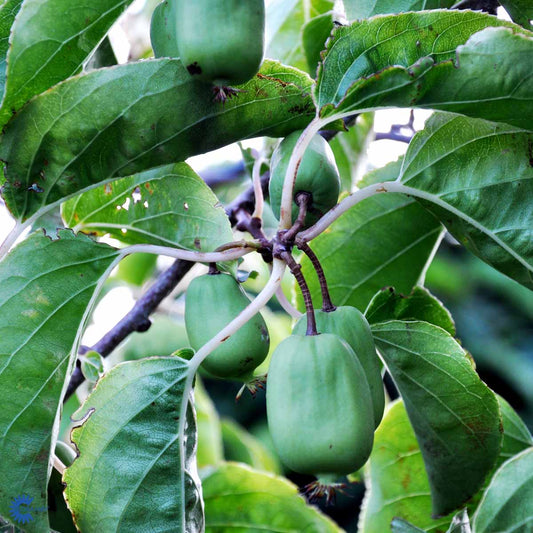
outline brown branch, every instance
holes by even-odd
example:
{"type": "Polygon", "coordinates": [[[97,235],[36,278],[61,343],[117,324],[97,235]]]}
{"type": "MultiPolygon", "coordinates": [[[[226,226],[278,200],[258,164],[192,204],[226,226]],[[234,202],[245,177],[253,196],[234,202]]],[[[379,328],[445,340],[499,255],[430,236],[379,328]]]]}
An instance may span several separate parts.
{"type": "MultiPolygon", "coordinates": [[[[121,321],[100,339],[96,344],[89,348],[84,346],[80,347],[80,355],[89,351],[95,351],[104,357],[108,356],[125,338],[135,331],[140,332],[147,331],[151,324],[149,317],[155,310],[163,299],[169,295],[183,277],[190,269],[194,263],[177,259],[168,269],[162,273],[148,290],[137,301],[131,310],[123,317],[121,321]]],[[[77,365],[71,377],[64,399],[65,402],[84,380],[78,360],[77,365]]]]}

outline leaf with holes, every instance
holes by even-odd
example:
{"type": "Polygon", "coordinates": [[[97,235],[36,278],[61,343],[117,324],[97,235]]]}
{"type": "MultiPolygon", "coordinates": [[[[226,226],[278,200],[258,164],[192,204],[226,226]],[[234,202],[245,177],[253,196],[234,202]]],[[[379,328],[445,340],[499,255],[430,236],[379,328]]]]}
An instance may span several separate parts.
{"type": "Polygon", "coordinates": [[[249,82],[240,87],[244,90],[224,104],[213,102],[210,86],[194,80],[177,59],[157,59],[100,69],[68,80],[32,100],[7,126],[0,148],[0,159],[6,162],[5,181],[2,193],[7,205],[17,220],[24,221],[42,209],[59,203],[67,198],[97,185],[165,164],[183,160],[188,157],[224,146],[236,140],[265,135],[282,136],[305,126],[316,113],[310,94],[311,79],[303,73],[275,62],[265,61],[260,72],[249,82]]]}
{"type": "Polygon", "coordinates": [[[63,480],[66,484],[65,495],[79,529],[87,533],[109,531],[168,530],[169,523],[177,531],[192,533],[202,530],[203,512],[195,464],[196,441],[196,421],[193,409],[189,405],[182,435],[179,431],[189,367],[188,361],[175,356],[149,358],[117,365],[98,382],[96,387],[78,411],[78,415],[90,414],[88,418],[72,432],[72,439],[77,447],[79,456],[64,474],[63,480]]]}
{"type": "MultiPolygon", "coordinates": [[[[0,478],[0,516],[9,517],[10,502],[23,493],[33,499],[33,508],[47,508],[47,486],[51,457],[51,445],[57,437],[57,422],[64,384],[72,370],[83,327],[97,292],[99,282],[106,275],[118,256],[117,251],[108,245],[98,244],[84,236],[76,237],[70,231],[62,230],[59,240],[53,241],[40,232],[33,234],[15,248],[0,264],[0,389],[3,398],[0,414],[0,478]]],[[[31,523],[27,525],[26,531],[36,532],[48,530],[47,513],[35,512],[31,523]]]]}
{"type": "Polygon", "coordinates": [[[482,13],[452,10],[437,10],[378,17],[356,22],[350,26],[337,28],[332,39],[328,40],[328,48],[319,72],[315,96],[322,118],[329,118],[381,107],[420,107],[450,111],[531,129],[533,122],[533,79],[529,66],[533,61],[533,34],[516,25],[482,13]]]}
{"type": "Polygon", "coordinates": [[[69,200],[63,204],[62,213],[66,225],[77,231],[96,232],[101,235],[106,233],[128,244],[145,243],[203,251],[212,251],[219,246],[232,240],[231,225],[222,207],[213,193],[201,178],[185,163],[161,167],[140,173],[91,190],[69,200]]]}

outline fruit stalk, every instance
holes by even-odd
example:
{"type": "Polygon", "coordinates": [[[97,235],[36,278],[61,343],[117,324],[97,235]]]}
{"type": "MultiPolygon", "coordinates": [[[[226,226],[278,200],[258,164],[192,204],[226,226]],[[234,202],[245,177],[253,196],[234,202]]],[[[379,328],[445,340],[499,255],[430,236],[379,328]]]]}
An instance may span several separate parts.
{"type": "Polygon", "coordinates": [[[332,303],[324,271],[318,258],[307,243],[301,243],[297,246],[301,250],[308,256],[314,267],[318,277],[320,285],[323,303],[321,308],[325,312],[330,312],[335,311],[336,307],[332,303]]]}
{"type": "Polygon", "coordinates": [[[303,296],[306,309],[307,323],[306,336],[314,336],[318,335],[311,295],[306,281],[301,271],[301,265],[299,265],[288,251],[284,251],[280,253],[280,257],[284,260],[297,281],[303,296]]]}
{"type": "Polygon", "coordinates": [[[298,216],[292,227],[283,234],[283,238],[284,242],[291,242],[304,225],[304,222],[306,217],[308,204],[310,199],[309,193],[299,193],[295,201],[299,207],[299,211],[298,216]]]}

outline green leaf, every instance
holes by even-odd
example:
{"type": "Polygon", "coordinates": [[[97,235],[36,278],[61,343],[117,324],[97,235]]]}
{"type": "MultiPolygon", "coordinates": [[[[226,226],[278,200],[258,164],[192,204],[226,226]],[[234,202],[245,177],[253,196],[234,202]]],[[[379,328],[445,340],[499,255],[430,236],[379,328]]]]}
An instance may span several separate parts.
{"type": "MultiPolygon", "coordinates": [[[[421,528],[426,531],[435,532],[445,532],[452,516],[436,519],[431,518],[431,506],[430,487],[419,446],[402,401],[398,400],[390,404],[380,425],[376,431],[373,450],[368,464],[369,478],[369,489],[365,496],[360,523],[363,533],[380,533],[387,530],[389,524],[393,517],[400,517],[421,528]]],[[[497,395],[502,415],[503,427],[503,440],[496,467],[512,456],[532,445],[533,441],[524,423],[504,399],[497,395]]],[[[480,496],[478,492],[469,506],[475,505],[480,496]]]]}
{"type": "MultiPolygon", "coordinates": [[[[387,193],[376,195],[357,204],[332,224],[330,228],[312,241],[311,246],[322,263],[334,305],[351,305],[364,311],[374,294],[385,286],[393,285],[400,293],[409,294],[423,274],[441,234],[441,225],[415,201],[404,196],[387,193]]],[[[310,261],[305,256],[301,261],[303,272],[311,291],[314,307],[320,307],[321,297],[318,279],[310,261]]],[[[398,164],[393,164],[373,173],[372,179],[385,180],[397,175],[398,164]]],[[[297,295],[299,307],[303,310],[303,301],[298,290],[297,295]]]]}
{"type": "Polygon", "coordinates": [[[478,491],[487,475],[494,465],[498,456],[502,439],[498,403],[492,391],[480,380],[473,367],[473,363],[462,348],[447,332],[436,326],[423,322],[390,321],[372,326],[377,347],[402,396],[421,449],[431,488],[433,515],[440,516],[446,514],[460,506],[478,491]]]}
{"type": "Polygon", "coordinates": [[[189,407],[184,435],[180,435],[178,430],[181,407],[189,365],[187,361],[174,356],[149,358],[117,365],[101,379],[77,414],[90,413],[89,418],[71,432],[80,455],[65,472],[63,477],[67,502],[75,517],[77,527],[84,532],[121,531],[168,531],[169,523],[177,531],[200,531],[203,523],[200,492],[195,472],[196,423],[194,411],[189,407]],[[180,444],[184,439],[186,443],[185,457],[181,457],[180,444]]]}
{"type": "Polygon", "coordinates": [[[63,205],[62,212],[65,224],[77,231],[96,232],[101,235],[107,233],[127,244],[146,243],[167,246],[173,246],[191,250],[212,251],[219,246],[232,240],[231,226],[224,210],[213,193],[201,178],[185,162],[174,165],[169,165],[140,173],[91,190],[69,200],[63,205]]]}
{"type": "MultiPolygon", "coordinates": [[[[348,132],[340,132],[328,142],[333,151],[341,180],[342,191],[351,192],[359,174],[359,169],[365,167],[366,163],[366,159],[365,155],[367,146],[373,135],[373,131],[374,117],[372,113],[365,113],[358,116],[355,124],[349,128],[348,132]]],[[[396,179],[400,167],[398,165],[397,174],[390,179],[396,179]]]]}
{"type": "Polygon", "coordinates": [[[379,14],[387,14],[435,9],[446,8],[450,7],[457,2],[454,0],[344,0],[344,4],[347,17],[350,21],[357,19],[367,18],[379,14]]]}
{"type": "Polygon", "coordinates": [[[132,0],[78,0],[74,3],[64,0],[25,0],[13,26],[7,61],[6,83],[4,98],[0,112],[0,125],[4,125],[28,100],[80,71],[82,65],[126,7],[130,4],[132,0]]]}
{"type": "Polygon", "coordinates": [[[225,459],[229,461],[235,461],[245,463],[257,470],[279,474],[283,471],[278,459],[260,441],[231,419],[222,419],[222,434],[223,438],[225,459]]]}
{"type": "Polygon", "coordinates": [[[264,531],[290,533],[299,533],[303,531],[316,531],[322,533],[341,533],[340,528],[330,519],[322,514],[314,507],[307,505],[305,501],[298,493],[297,487],[284,478],[256,471],[242,464],[227,463],[209,471],[202,480],[203,493],[205,505],[206,533],[220,533],[228,531],[241,531],[245,532],[264,531]]]}
{"type": "Polygon", "coordinates": [[[533,524],[533,509],[531,503],[533,499],[533,446],[510,459],[502,465],[496,473],[487,489],[473,518],[474,532],[479,533],[484,533],[504,531],[530,531],[533,524]]]}
{"type": "MultiPolygon", "coordinates": [[[[116,250],[104,244],[98,244],[84,236],[76,237],[69,231],[61,231],[59,240],[52,241],[40,232],[31,235],[14,249],[0,264],[0,389],[3,401],[0,416],[0,515],[8,518],[10,502],[24,493],[33,499],[33,508],[46,508],[46,492],[50,461],[50,450],[57,435],[57,420],[65,381],[72,370],[82,330],[99,281],[107,272],[117,257],[116,250]]],[[[46,513],[36,512],[33,521],[26,527],[28,532],[46,531],[48,526],[46,513]]]]}
{"type": "Polygon", "coordinates": [[[210,465],[215,465],[223,461],[224,457],[223,450],[222,432],[220,419],[213,402],[209,396],[200,380],[196,376],[196,384],[194,389],[195,407],[197,419],[198,438],[197,455],[197,463],[199,469],[210,465]]]}
{"type": "Polygon", "coordinates": [[[533,204],[530,200],[533,196],[533,135],[507,126],[451,114],[438,113],[429,119],[424,130],[416,134],[409,146],[401,172],[401,182],[409,188],[406,192],[415,196],[445,224],[450,232],[471,251],[490,265],[529,288],[533,288],[533,248],[530,243],[533,236],[533,204]]]}
{"type": "Polygon", "coordinates": [[[381,422],[375,433],[373,450],[368,464],[368,491],[366,492],[359,521],[360,533],[382,533],[389,530],[391,522],[398,532],[402,531],[392,518],[398,517],[425,531],[444,533],[450,521],[450,516],[437,519],[431,518],[431,500],[429,483],[418,443],[415,434],[407,416],[404,404],[400,399],[389,405],[381,422]]]}
{"type": "Polygon", "coordinates": [[[311,81],[303,72],[266,60],[257,76],[242,86],[243,91],[224,104],[213,102],[210,85],[194,80],[177,59],[150,60],[97,70],[68,80],[32,100],[7,126],[0,148],[0,157],[7,165],[3,195],[7,205],[17,219],[23,221],[44,207],[57,203],[86,189],[157,166],[183,160],[188,157],[224,146],[237,140],[264,135],[283,136],[306,125],[316,112],[309,92],[311,81]]]}
{"type": "Polygon", "coordinates": [[[338,114],[389,106],[430,108],[451,111],[531,129],[533,121],[533,79],[530,75],[530,66],[533,61],[533,35],[520,27],[481,13],[468,11],[442,10],[377,17],[355,23],[350,26],[337,28],[329,41],[326,55],[319,72],[315,95],[322,117],[331,117],[338,114]],[[490,26],[505,26],[482,30],[490,26]]]}
{"type": "Polygon", "coordinates": [[[500,0],[500,3],[505,9],[513,20],[515,22],[530,30],[533,30],[533,25],[531,21],[533,20],[533,6],[529,0],[500,0]]]}
{"type": "Polygon", "coordinates": [[[0,7],[0,102],[2,101],[5,88],[7,62],[6,60],[9,49],[9,38],[15,18],[22,4],[23,0],[5,0],[0,7]]]}
{"type": "Polygon", "coordinates": [[[393,287],[386,288],[377,293],[371,301],[365,313],[366,317],[370,324],[392,320],[415,320],[424,321],[440,327],[446,331],[453,337],[456,333],[454,321],[450,313],[439,300],[426,289],[417,285],[407,297],[402,294],[395,291],[393,287]]]}
{"type": "MultiPolygon", "coordinates": [[[[266,12],[266,56],[307,71],[308,67],[302,41],[302,26],[316,17],[331,11],[335,2],[331,0],[273,0],[267,3],[266,12]]],[[[316,67],[310,73],[314,76],[316,67]]]]}

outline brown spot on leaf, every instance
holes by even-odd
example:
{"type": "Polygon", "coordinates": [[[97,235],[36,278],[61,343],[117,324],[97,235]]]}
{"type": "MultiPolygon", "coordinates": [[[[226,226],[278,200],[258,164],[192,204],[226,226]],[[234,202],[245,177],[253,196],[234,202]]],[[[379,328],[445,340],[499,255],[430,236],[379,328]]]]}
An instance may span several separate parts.
{"type": "Polygon", "coordinates": [[[194,243],[195,249],[196,247],[199,251],[201,249],[201,245],[200,240],[199,238],[195,238],[194,243]]]}
{"type": "Polygon", "coordinates": [[[258,78],[263,79],[270,81],[273,81],[279,84],[283,87],[286,87],[290,85],[290,84],[278,78],[273,77],[264,75],[260,73],[258,73],[257,76],[258,78]]]}

